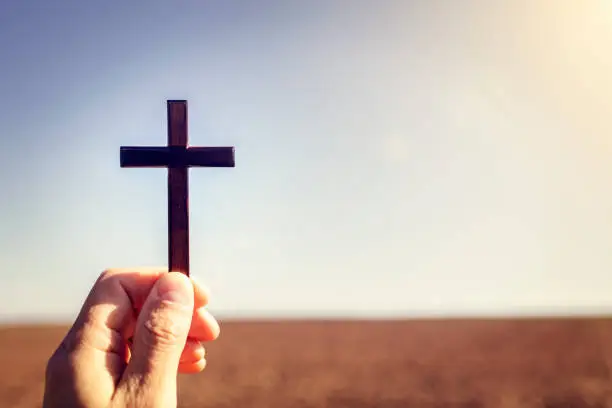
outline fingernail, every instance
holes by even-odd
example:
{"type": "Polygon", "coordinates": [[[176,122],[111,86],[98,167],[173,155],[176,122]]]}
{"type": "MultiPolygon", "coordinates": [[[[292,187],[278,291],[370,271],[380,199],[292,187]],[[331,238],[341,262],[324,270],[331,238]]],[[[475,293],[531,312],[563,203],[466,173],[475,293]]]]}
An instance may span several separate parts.
{"type": "Polygon", "coordinates": [[[185,284],[182,280],[187,278],[179,276],[164,275],[160,279],[157,290],[161,300],[176,303],[189,304],[189,295],[188,291],[190,289],[191,283],[187,289],[185,284]]]}

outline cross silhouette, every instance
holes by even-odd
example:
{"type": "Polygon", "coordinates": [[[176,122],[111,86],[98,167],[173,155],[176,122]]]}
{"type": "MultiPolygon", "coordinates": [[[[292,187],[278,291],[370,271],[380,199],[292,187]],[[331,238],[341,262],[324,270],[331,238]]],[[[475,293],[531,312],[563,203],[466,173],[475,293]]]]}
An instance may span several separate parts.
{"type": "Polygon", "coordinates": [[[187,100],[167,100],[168,131],[168,146],[157,147],[135,146],[121,146],[120,151],[120,167],[168,167],[168,255],[169,271],[181,272],[189,276],[189,242],[188,167],[235,167],[234,147],[188,147],[187,100]]]}

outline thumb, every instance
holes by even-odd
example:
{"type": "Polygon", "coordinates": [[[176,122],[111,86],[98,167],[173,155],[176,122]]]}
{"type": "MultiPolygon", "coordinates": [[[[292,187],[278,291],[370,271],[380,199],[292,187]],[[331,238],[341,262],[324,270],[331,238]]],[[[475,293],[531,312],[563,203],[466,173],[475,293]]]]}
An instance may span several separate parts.
{"type": "Polygon", "coordinates": [[[194,301],[194,291],[193,286],[189,278],[180,272],[172,272],[166,274],[162,274],[155,284],[145,301],[136,323],[130,361],[125,371],[121,382],[128,388],[128,393],[140,400],[144,399],[157,401],[176,398],[176,384],[178,368],[182,351],[186,343],[193,315],[194,301]]]}

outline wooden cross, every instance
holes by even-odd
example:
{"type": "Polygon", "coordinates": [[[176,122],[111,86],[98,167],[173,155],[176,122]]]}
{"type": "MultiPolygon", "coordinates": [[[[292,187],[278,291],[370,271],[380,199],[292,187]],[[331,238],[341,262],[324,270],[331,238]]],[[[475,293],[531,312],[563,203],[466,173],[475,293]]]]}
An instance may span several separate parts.
{"type": "Polygon", "coordinates": [[[167,100],[168,131],[168,146],[156,147],[146,147],[142,146],[132,147],[124,146],[120,148],[120,167],[168,167],[168,253],[169,271],[181,272],[189,276],[189,225],[188,196],[188,167],[235,167],[234,147],[188,147],[188,139],[187,100],[167,100]]]}

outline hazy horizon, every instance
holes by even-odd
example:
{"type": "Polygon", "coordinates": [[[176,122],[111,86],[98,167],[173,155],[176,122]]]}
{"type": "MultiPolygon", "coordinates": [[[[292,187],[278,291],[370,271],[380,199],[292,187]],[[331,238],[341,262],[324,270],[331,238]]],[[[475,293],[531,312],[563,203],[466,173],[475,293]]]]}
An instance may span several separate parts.
{"type": "Polygon", "coordinates": [[[612,311],[612,5],[603,1],[444,2],[440,0],[407,1],[219,2],[149,2],[147,7],[112,0],[103,3],[20,1],[0,6],[0,88],[4,93],[0,106],[0,321],[71,321],[100,271],[112,267],[166,265],[166,169],[120,169],[119,148],[124,145],[164,145],[166,141],[166,99],[188,99],[190,145],[236,147],[236,168],[190,169],[191,273],[212,289],[211,311],[224,317],[329,316],[363,317],[437,315],[589,314],[612,311]]]}

